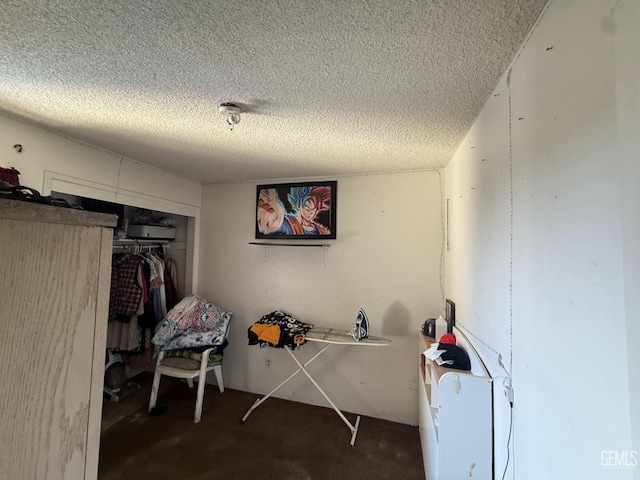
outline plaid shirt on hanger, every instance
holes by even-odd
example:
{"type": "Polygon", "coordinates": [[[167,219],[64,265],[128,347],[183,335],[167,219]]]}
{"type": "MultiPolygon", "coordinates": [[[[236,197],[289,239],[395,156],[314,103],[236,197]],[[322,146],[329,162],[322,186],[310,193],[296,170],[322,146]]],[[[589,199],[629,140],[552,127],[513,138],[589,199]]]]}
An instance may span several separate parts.
{"type": "Polygon", "coordinates": [[[140,260],[135,255],[127,254],[114,255],[112,265],[111,288],[109,311],[109,321],[118,320],[128,322],[131,316],[136,314],[142,298],[143,292],[142,288],[138,285],[137,276],[137,272],[140,265],[140,260]]]}

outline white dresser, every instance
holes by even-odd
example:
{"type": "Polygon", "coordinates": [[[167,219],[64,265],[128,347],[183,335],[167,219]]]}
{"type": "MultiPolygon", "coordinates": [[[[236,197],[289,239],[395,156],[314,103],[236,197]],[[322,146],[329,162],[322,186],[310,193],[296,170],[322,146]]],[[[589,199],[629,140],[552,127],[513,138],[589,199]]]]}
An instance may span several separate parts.
{"type": "Polygon", "coordinates": [[[439,366],[422,354],[436,340],[420,334],[419,403],[419,428],[426,480],[460,480],[466,478],[481,480],[493,480],[492,397],[492,381],[476,352],[461,331],[454,327],[454,332],[458,345],[466,350],[471,360],[472,371],[463,371],[439,366]]]}
{"type": "Polygon", "coordinates": [[[0,363],[2,370],[2,387],[0,391],[0,479],[97,479],[105,347],[110,280],[112,229],[116,224],[116,216],[0,198],[0,363]]]}

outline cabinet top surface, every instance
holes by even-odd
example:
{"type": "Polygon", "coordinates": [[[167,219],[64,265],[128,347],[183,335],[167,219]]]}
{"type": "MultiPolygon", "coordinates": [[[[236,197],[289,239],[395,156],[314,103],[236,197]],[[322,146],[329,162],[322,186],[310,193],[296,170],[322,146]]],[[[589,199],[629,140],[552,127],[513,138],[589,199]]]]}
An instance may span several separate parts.
{"type": "Polygon", "coordinates": [[[117,227],[117,216],[112,214],[108,214],[55,206],[24,201],[8,199],[0,197],[0,219],[18,220],[25,221],[52,223],[83,226],[106,227],[117,227]]]}

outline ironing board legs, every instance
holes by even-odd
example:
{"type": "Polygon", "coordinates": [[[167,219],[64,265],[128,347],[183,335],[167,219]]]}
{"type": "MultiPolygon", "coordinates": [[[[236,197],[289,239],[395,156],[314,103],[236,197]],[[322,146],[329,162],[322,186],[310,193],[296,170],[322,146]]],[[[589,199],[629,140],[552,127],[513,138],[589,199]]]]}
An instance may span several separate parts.
{"type": "Polygon", "coordinates": [[[328,343],[323,348],[307,361],[303,365],[298,361],[290,347],[285,347],[286,350],[292,358],[299,368],[286,379],[265,396],[257,400],[249,409],[242,418],[242,422],[245,422],[249,415],[262,403],[301,371],[302,371],[318,390],[328,402],[334,410],[348,427],[352,434],[350,444],[352,446],[354,445],[360,421],[360,416],[357,416],[355,425],[352,425],[329,397],[305,369],[305,367],[324,352],[328,348],[333,344],[328,343]]]}
{"type": "MultiPolygon", "coordinates": [[[[243,424],[250,414],[261,404],[271,396],[297,374],[301,371],[302,367],[293,373],[281,383],[270,392],[263,397],[256,400],[250,408],[245,414],[242,419],[243,424]]],[[[303,367],[309,364],[322,353],[331,345],[329,343],[318,352],[303,365],[303,367]]]]}
{"type": "MultiPolygon", "coordinates": [[[[329,403],[334,410],[348,427],[352,434],[350,445],[352,446],[354,445],[360,420],[360,416],[357,416],[355,425],[352,425],[329,397],[318,384],[305,369],[304,366],[307,366],[301,364],[290,349],[287,346],[286,348],[290,355],[299,367],[299,371],[301,370],[329,403]]],[[[327,344],[326,348],[332,344],[327,344]]]]}

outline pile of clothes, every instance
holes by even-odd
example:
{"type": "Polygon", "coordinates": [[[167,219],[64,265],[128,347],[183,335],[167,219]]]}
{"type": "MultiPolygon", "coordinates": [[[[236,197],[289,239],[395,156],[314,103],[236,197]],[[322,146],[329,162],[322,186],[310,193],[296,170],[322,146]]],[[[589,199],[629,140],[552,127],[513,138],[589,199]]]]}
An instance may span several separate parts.
{"type": "MultiPolygon", "coordinates": [[[[172,351],[166,355],[188,358],[194,358],[198,353],[215,346],[212,356],[222,356],[222,351],[227,345],[226,338],[232,314],[226,311],[217,305],[198,295],[189,295],[183,299],[173,308],[167,314],[158,326],[151,342],[156,345],[158,349],[165,351],[172,351]]],[[[213,357],[209,360],[220,360],[213,357]]]]}
{"type": "Polygon", "coordinates": [[[78,209],[82,207],[70,204],[67,200],[51,196],[43,196],[36,190],[30,187],[20,186],[19,177],[20,172],[13,167],[6,168],[0,166],[0,198],[6,198],[16,200],[26,201],[62,207],[78,209]]]}
{"type": "Polygon", "coordinates": [[[448,333],[441,336],[438,342],[431,345],[424,353],[426,357],[434,361],[439,365],[455,369],[469,371],[471,368],[470,358],[465,350],[457,345],[456,339],[454,335],[448,333]]]}
{"type": "Polygon", "coordinates": [[[259,344],[261,348],[268,346],[278,348],[289,347],[293,350],[298,346],[304,344],[306,340],[306,334],[314,325],[302,322],[281,311],[274,311],[265,315],[248,329],[248,335],[249,345],[254,345],[259,344]]]}

